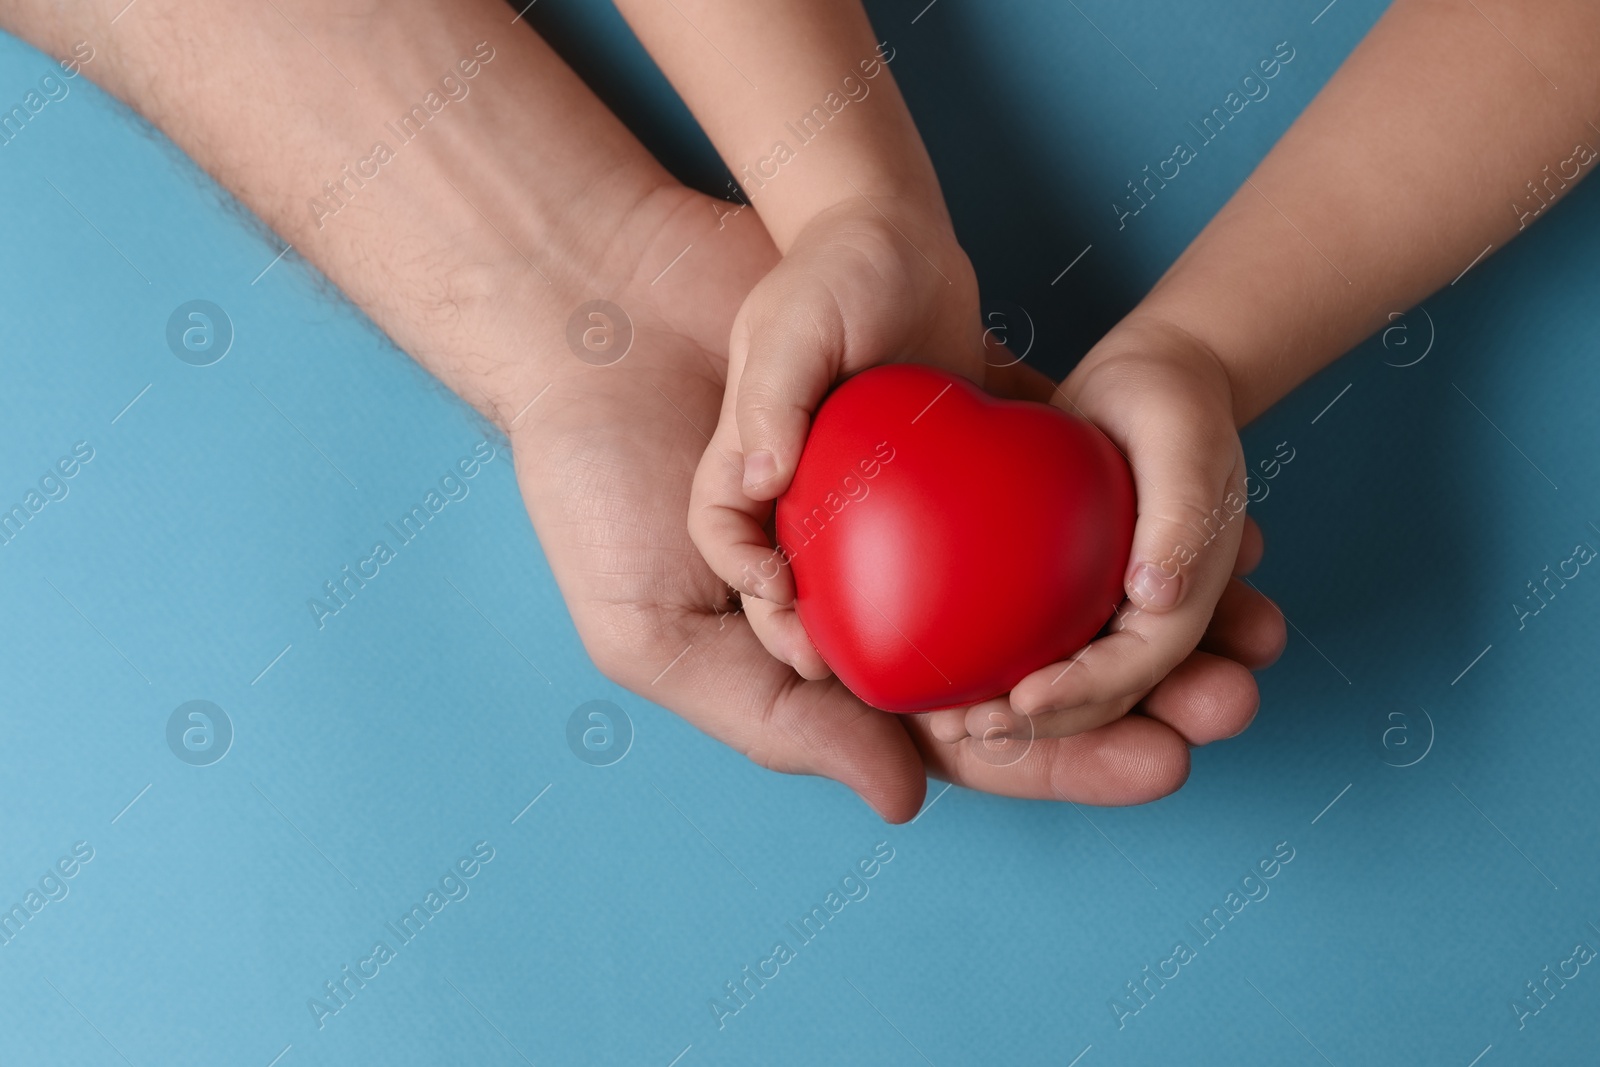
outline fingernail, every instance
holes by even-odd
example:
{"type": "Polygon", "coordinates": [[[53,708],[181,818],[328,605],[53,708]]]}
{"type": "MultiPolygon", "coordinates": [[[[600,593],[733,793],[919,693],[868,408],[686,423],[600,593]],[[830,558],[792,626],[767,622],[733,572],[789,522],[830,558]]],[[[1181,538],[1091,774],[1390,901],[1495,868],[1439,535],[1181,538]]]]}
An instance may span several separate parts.
{"type": "Polygon", "coordinates": [[[1177,603],[1181,590],[1181,575],[1165,576],[1157,565],[1144,562],[1136,568],[1128,584],[1130,596],[1142,610],[1163,610],[1171,608],[1177,603]]]}
{"type": "Polygon", "coordinates": [[[746,490],[756,490],[776,475],[777,471],[775,458],[769,451],[758,450],[745,455],[744,462],[743,485],[746,490]]]}

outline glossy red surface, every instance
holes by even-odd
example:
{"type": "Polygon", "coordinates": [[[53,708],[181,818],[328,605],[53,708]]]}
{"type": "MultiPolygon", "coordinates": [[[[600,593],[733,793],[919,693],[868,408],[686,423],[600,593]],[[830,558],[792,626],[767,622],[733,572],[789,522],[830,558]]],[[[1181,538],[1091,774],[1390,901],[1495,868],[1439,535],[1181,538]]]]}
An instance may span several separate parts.
{"type": "Polygon", "coordinates": [[[969,704],[1004,693],[1033,670],[1069,656],[1094,637],[1119,604],[1135,518],[1134,488],[1128,466],[1118,450],[1094,426],[1053,406],[995,399],[959,377],[917,365],[892,365],[865,371],[842,384],[818,410],[791,488],[776,503],[776,534],[792,565],[800,620],[823,658],[846,686],[870,705],[893,712],[916,712],[969,704]]]}

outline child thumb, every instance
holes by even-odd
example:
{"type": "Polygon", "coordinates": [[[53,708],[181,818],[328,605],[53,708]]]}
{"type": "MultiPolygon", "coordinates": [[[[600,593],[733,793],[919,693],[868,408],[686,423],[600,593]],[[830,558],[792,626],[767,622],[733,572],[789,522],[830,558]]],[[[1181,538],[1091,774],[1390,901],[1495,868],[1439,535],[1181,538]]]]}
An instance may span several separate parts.
{"type": "Polygon", "coordinates": [[[753,500],[773,499],[788,488],[804,447],[813,413],[833,385],[842,363],[843,333],[837,304],[818,288],[789,286],[780,278],[772,278],[751,296],[743,339],[735,338],[734,362],[739,369],[735,409],[743,460],[743,491],[753,500]]]}

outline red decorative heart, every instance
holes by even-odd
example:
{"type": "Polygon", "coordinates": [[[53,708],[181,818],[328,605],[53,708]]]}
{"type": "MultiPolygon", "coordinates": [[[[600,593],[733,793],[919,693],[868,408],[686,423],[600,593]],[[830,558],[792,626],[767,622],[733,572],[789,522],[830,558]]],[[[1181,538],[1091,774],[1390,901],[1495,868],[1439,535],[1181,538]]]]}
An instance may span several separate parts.
{"type": "Polygon", "coordinates": [[[1075,652],[1095,636],[1119,604],[1136,516],[1131,471],[1117,448],[1094,426],[1053,406],[995,399],[960,377],[921,366],[901,364],[869,369],[840,385],[819,408],[790,489],[776,503],[777,542],[791,563],[800,621],[821,655],[848,688],[871,706],[894,712],[917,712],[966,705],[1006,693],[1027,674],[1075,652]]]}

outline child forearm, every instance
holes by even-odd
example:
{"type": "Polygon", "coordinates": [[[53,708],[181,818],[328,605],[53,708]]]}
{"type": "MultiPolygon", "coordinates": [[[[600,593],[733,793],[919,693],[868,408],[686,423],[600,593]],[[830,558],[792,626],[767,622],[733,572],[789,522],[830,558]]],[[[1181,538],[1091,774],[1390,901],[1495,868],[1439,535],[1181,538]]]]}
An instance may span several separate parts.
{"type": "Polygon", "coordinates": [[[617,0],[617,5],[700,122],[779,247],[786,252],[798,232],[814,217],[838,203],[862,197],[923,218],[948,220],[931,163],[889,69],[894,49],[876,37],[858,0],[775,0],[755,6],[722,0],[617,0]]]}
{"type": "Polygon", "coordinates": [[[1498,249],[1543,214],[1547,206],[1595,167],[1600,139],[1600,85],[1592,63],[1600,44],[1600,9],[1590,0],[1551,0],[1532,6],[1493,0],[1398,0],[1242,187],[1184,253],[1136,311],[1183,328],[1218,355],[1233,382],[1235,417],[1241,425],[1398,313],[1454,279],[1487,250],[1498,249]]]}

